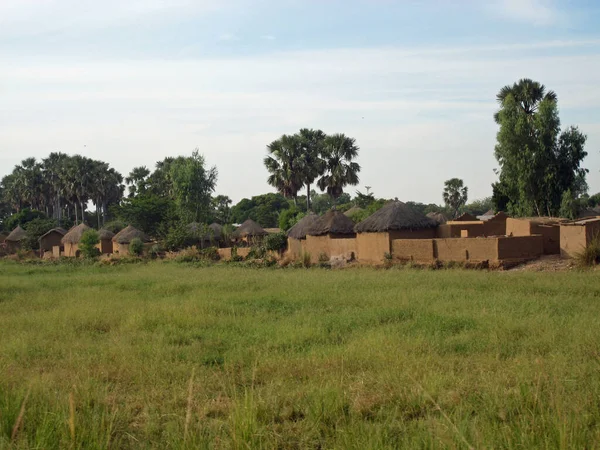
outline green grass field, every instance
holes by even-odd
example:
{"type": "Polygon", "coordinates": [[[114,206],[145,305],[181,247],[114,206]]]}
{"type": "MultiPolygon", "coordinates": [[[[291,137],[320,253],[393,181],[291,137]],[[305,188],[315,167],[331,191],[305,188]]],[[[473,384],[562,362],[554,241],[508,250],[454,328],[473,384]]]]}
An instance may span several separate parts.
{"type": "Polygon", "coordinates": [[[341,449],[398,448],[600,448],[600,282],[597,272],[546,273],[397,269],[386,270],[260,269],[219,266],[202,268],[170,263],[113,266],[25,265],[0,262],[0,448],[336,448],[341,449]]]}

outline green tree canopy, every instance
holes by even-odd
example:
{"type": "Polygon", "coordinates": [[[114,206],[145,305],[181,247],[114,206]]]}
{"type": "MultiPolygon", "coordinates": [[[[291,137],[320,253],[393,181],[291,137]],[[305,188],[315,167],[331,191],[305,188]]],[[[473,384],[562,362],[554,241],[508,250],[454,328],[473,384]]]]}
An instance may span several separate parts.
{"type": "Polygon", "coordinates": [[[464,184],[463,180],[457,178],[453,178],[445,181],[443,195],[443,199],[453,218],[457,216],[461,208],[466,204],[468,197],[468,188],[464,184]]]}
{"type": "Polygon", "coordinates": [[[583,150],[587,138],[575,126],[561,132],[556,93],[547,91],[542,84],[528,79],[523,79],[511,86],[504,87],[498,94],[499,110],[494,117],[499,126],[495,151],[495,156],[500,166],[499,181],[493,185],[493,199],[496,210],[506,210],[511,214],[519,216],[542,215],[557,215],[560,211],[564,193],[569,190],[575,199],[587,191],[586,176],[587,170],[580,166],[587,153],[583,150]]]}

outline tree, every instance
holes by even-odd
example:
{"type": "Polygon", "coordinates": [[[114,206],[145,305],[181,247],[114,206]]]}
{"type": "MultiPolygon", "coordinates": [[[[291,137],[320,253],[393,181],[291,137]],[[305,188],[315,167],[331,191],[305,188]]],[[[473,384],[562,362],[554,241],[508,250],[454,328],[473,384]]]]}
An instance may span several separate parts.
{"type": "Polygon", "coordinates": [[[124,199],[118,210],[118,216],[124,222],[128,223],[150,235],[155,236],[160,235],[163,230],[165,224],[176,221],[175,214],[175,206],[171,200],[153,195],[142,195],[131,198],[124,199]]]}
{"type": "Polygon", "coordinates": [[[326,135],[323,131],[303,128],[299,132],[297,136],[300,139],[302,151],[300,157],[300,168],[302,181],[306,187],[306,208],[309,212],[311,208],[311,185],[317,178],[323,174],[325,167],[325,162],[322,157],[324,147],[325,143],[326,135]]]}
{"type": "Polygon", "coordinates": [[[443,199],[447,207],[450,209],[452,217],[457,217],[459,211],[466,203],[468,196],[468,188],[464,185],[463,180],[457,178],[453,178],[446,181],[443,193],[443,199]]]}
{"type": "Polygon", "coordinates": [[[234,223],[242,223],[249,218],[255,221],[264,227],[277,227],[280,213],[290,208],[290,202],[280,194],[270,193],[256,196],[249,199],[243,199],[237,204],[232,207],[231,212],[231,218],[234,223]]]}
{"type": "Polygon", "coordinates": [[[87,229],[82,235],[79,244],[79,249],[81,253],[84,258],[92,258],[96,257],[100,255],[100,251],[97,247],[100,241],[99,233],[95,230],[91,229],[87,229]]]}
{"type": "Polygon", "coordinates": [[[587,153],[583,150],[587,138],[575,126],[561,132],[556,93],[551,91],[547,92],[542,84],[528,79],[523,79],[513,85],[502,88],[497,97],[501,107],[494,117],[499,126],[495,156],[500,166],[499,181],[493,185],[494,192],[493,199],[496,209],[503,210],[504,205],[509,213],[517,216],[542,215],[555,215],[559,213],[564,192],[570,190],[574,198],[581,196],[587,189],[585,178],[588,171],[580,166],[587,153]]]}
{"type": "Polygon", "coordinates": [[[360,165],[353,160],[358,156],[359,149],[355,142],[355,139],[348,137],[343,134],[334,134],[336,135],[327,136],[324,141],[323,154],[325,172],[318,181],[318,185],[320,189],[330,195],[334,201],[334,207],[336,201],[343,192],[343,188],[348,185],[357,185],[359,182],[358,174],[361,169],[360,165]]]}
{"type": "Polygon", "coordinates": [[[177,208],[179,218],[186,223],[206,221],[209,215],[211,200],[211,195],[214,190],[217,178],[217,167],[205,168],[206,163],[204,157],[200,155],[198,149],[193,152],[191,157],[178,157],[171,163],[169,171],[172,187],[173,199],[177,208]]]}
{"type": "Polygon", "coordinates": [[[133,197],[138,194],[144,194],[146,189],[147,179],[150,174],[150,170],[144,166],[135,167],[125,179],[125,183],[129,186],[129,197],[133,197]]]}
{"type": "Polygon", "coordinates": [[[293,199],[295,204],[297,203],[297,193],[303,185],[304,173],[307,171],[301,158],[303,150],[303,143],[299,136],[282,135],[279,139],[274,141],[267,146],[268,155],[264,160],[264,164],[270,174],[267,181],[271,186],[275,187],[280,194],[287,198],[293,199]]]}
{"type": "Polygon", "coordinates": [[[231,223],[231,208],[232,200],[228,196],[222,195],[217,195],[211,199],[212,221],[222,224],[226,224],[231,223]]]}

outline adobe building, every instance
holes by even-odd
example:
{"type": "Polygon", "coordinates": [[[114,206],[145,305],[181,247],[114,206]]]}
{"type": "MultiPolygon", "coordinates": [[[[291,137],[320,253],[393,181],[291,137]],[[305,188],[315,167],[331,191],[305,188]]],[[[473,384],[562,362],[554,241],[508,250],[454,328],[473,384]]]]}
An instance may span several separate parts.
{"type": "Polygon", "coordinates": [[[63,251],[61,240],[67,232],[67,231],[62,228],[58,227],[50,230],[39,238],[39,245],[40,257],[43,257],[46,252],[53,252],[53,256],[56,257],[60,256],[60,252],[63,251]],[[53,251],[54,247],[58,247],[56,251],[53,251]]]}
{"type": "Polygon", "coordinates": [[[314,222],[318,219],[317,215],[311,212],[298,221],[295,225],[288,230],[287,235],[288,239],[287,252],[288,256],[293,259],[300,259],[305,252],[306,254],[306,242],[308,230],[313,226],[314,222]]]}
{"type": "Polygon", "coordinates": [[[268,233],[265,229],[264,229],[257,223],[251,219],[247,219],[245,222],[240,225],[240,227],[233,232],[232,236],[236,242],[248,245],[252,245],[261,241],[268,233]]]}
{"type": "Polygon", "coordinates": [[[434,219],[429,218],[400,201],[393,201],[388,203],[366,219],[355,226],[356,236],[357,258],[360,262],[373,263],[384,263],[386,253],[392,255],[392,241],[399,239],[418,239],[435,238],[438,224],[434,219]]]}
{"type": "Polygon", "coordinates": [[[113,254],[113,242],[112,240],[114,237],[116,235],[109,230],[105,229],[102,229],[98,231],[99,237],[99,242],[96,247],[97,247],[101,254],[113,254]]]}
{"type": "Polygon", "coordinates": [[[315,220],[308,230],[306,238],[306,253],[310,254],[311,262],[316,263],[322,258],[330,259],[336,257],[342,257],[349,260],[355,259],[357,251],[356,246],[356,234],[354,231],[354,222],[348,217],[341,212],[336,210],[331,210],[326,213],[315,220]]]}
{"type": "Polygon", "coordinates": [[[8,253],[15,253],[20,250],[22,241],[27,237],[26,231],[19,225],[5,238],[5,242],[7,249],[8,253]]]}
{"type": "Polygon", "coordinates": [[[565,219],[545,217],[534,217],[532,218],[508,218],[506,222],[506,234],[510,236],[524,236],[541,235],[543,239],[544,250],[544,254],[549,255],[556,254],[560,254],[560,223],[565,221],[565,219]]]}
{"type": "Polygon", "coordinates": [[[146,234],[141,231],[130,225],[129,225],[118,233],[112,238],[113,249],[113,253],[124,255],[129,254],[129,247],[131,243],[134,239],[138,238],[144,243],[149,243],[151,240],[146,234]]]}
{"type": "Polygon", "coordinates": [[[600,217],[591,217],[593,218],[582,219],[560,223],[560,253],[561,257],[572,258],[581,252],[589,245],[592,240],[600,235],[600,217]]]}

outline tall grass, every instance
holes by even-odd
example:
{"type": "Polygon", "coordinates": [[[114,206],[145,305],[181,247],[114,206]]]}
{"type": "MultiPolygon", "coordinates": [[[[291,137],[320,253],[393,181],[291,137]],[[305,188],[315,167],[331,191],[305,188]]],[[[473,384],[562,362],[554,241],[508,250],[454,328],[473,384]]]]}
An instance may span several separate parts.
{"type": "Polygon", "coordinates": [[[594,235],[590,242],[588,244],[580,253],[576,254],[575,260],[580,267],[591,267],[596,265],[600,263],[600,233],[594,235]]]}
{"type": "Polygon", "coordinates": [[[226,265],[200,268],[156,262],[143,265],[103,266],[26,266],[1,262],[0,266],[0,448],[470,448],[595,448],[600,440],[600,333],[600,286],[595,272],[555,273],[349,269],[340,271],[306,270],[257,270],[226,265]]]}

